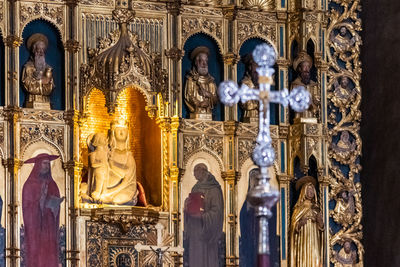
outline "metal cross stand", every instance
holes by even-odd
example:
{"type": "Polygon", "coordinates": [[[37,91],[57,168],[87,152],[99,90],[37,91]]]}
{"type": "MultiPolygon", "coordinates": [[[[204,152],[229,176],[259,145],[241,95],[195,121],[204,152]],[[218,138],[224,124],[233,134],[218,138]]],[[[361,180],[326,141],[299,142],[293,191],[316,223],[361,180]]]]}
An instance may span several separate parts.
{"type": "Polygon", "coordinates": [[[268,219],[272,216],[271,209],[275,204],[279,197],[279,192],[271,189],[269,181],[268,167],[272,166],[275,158],[275,153],[272,147],[272,140],[270,136],[270,118],[269,103],[277,103],[287,107],[288,103],[297,112],[301,112],[305,110],[309,107],[311,100],[311,94],[303,87],[297,87],[290,91],[290,95],[286,88],[280,91],[270,91],[270,87],[273,81],[272,76],[275,72],[273,68],[276,58],[275,52],[273,48],[266,44],[261,44],[256,47],[252,54],[254,60],[258,65],[257,71],[259,76],[259,89],[252,89],[244,84],[239,88],[237,84],[232,81],[226,81],[221,83],[219,87],[219,95],[221,102],[229,106],[236,104],[240,101],[244,103],[250,100],[259,100],[259,132],[256,140],[257,144],[253,152],[253,159],[256,165],[258,165],[261,173],[256,186],[249,191],[247,198],[248,203],[255,208],[257,220],[259,225],[258,242],[258,267],[265,267],[269,266],[269,254],[268,219]]]}
{"type": "Polygon", "coordinates": [[[170,253],[175,251],[178,255],[182,255],[184,250],[182,247],[176,247],[168,246],[174,239],[172,235],[167,235],[163,237],[162,232],[163,228],[164,228],[162,224],[158,223],[155,227],[157,231],[157,245],[144,245],[140,243],[136,244],[135,248],[138,252],[145,251],[152,251],[144,259],[142,264],[148,264],[155,263],[155,266],[162,267],[164,262],[171,264],[173,264],[170,253]]]}

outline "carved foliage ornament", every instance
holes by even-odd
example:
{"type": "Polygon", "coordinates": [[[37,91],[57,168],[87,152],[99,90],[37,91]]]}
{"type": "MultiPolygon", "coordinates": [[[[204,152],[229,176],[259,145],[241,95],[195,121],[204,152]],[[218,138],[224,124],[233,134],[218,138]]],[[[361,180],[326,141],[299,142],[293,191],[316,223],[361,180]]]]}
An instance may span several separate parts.
{"type": "Polygon", "coordinates": [[[184,149],[183,149],[186,160],[187,158],[188,160],[191,156],[193,154],[197,151],[203,149],[201,148],[205,148],[208,150],[215,152],[216,155],[221,159],[223,155],[223,138],[218,137],[208,136],[207,137],[203,134],[204,135],[184,135],[183,141],[184,143],[184,149]]]}
{"type": "Polygon", "coordinates": [[[218,20],[215,20],[207,18],[195,17],[197,18],[184,18],[183,21],[182,32],[183,30],[182,35],[184,39],[188,38],[191,35],[198,32],[203,31],[213,36],[218,40],[221,41],[222,39],[222,21],[218,20]]]}
{"type": "Polygon", "coordinates": [[[335,210],[331,211],[332,218],[343,227],[339,230],[330,228],[332,232],[330,240],[331,254],[330,260],[334,264],[340,266],[336,256],[344,248],[343,240],[348,240],[355,245],[358,256],[358,265],[363,266],[363,259],[364,249],[361,242],[362,234],[362,224],[361,186],[359,179],[361,167],[359,163],[362,142],[359,134],[361,114],[360,109],[361,92],[359,82],[361,73],[360,50],[361,40],[358,33],[362,30],[360,15],[360,0],[351,1],[345,0],[331,0],[335,4],[330,11],[330,18],[327,32],[329,48],[327,53],[329,65],[328,76],[330,90],[337,90],[329,95],[328,112],[328,137],[332,140],[328,155],[331,162],[329,166],[329,175],[331,191],[329,196],[336,201],[335,210]],[[343,96],[351,94],[351,90],[343,90],[350,88],[349,84],[337,85],[333,84],[345,76],[350,77],[356,91],[355,97],[344,100],[343,96]],[[336,244],[340,246],[339,251],[335,251],[336,244]],[[343,98],[333,99],[334,94],[343,98]],[[339,193],[344,190],[346,194],[339,193]]]}
{"type": "Polygon", "coordinates": [[[24,25],[30,21],[37,18],[44,17],[52,22],[62,30],[65,20],[64,15],[64,11],[63,6],[55,6],[50,4],[44,3],[33,2],[31,3],[21,3],[20,10],[20,26],[23,30],[24,25]]]}
{"type": "Polygon", "coordinates": [[[32,141],[38,140],[43,137],[59,147],[59,148],[63,149],[64,143],[64,126],[58,126],[40,123],[40,124],[21,125],[20,131],[21,145],[22,150],[26,145],[32,141]]]}
{"type": "Polygon", "coordinates": [[[270,41],[272,43],[276,43],[277,38],[277,34],[276,25],[271,23],[271,24],[259,21],[255,22],[251,22],[239,22],[238,25],[238,41],[241,45],[244,41],[252,37],[260,37],[270,41]]]}

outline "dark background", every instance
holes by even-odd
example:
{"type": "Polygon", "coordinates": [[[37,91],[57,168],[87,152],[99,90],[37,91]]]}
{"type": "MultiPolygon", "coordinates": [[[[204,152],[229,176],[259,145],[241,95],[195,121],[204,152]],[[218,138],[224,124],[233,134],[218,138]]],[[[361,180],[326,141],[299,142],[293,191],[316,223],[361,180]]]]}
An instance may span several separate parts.
{"type": "Polygon", "coordinates": [[[363,141],[363,152],[362,163],[363,169],[361,174],[364,217],[363,222],[364,228],[365,266],[369,267],[380,266],[400,266],[400,86],[399,82],[400,70],[400,0],[362,0],[363,42],[361,59],[363,64],[362,87],[362,114],[361,134],[363,141]]]}

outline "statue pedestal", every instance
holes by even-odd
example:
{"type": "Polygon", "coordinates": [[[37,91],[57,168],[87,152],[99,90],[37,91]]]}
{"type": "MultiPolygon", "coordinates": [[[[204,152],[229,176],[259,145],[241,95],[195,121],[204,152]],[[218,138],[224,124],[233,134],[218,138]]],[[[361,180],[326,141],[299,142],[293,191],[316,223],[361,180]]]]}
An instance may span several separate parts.
{"type": "Polygon", "coordinates": [[[211,121],[212,119],[212,114],[206,113],[191,113],[190,115],[190,119],[203,120],[207,120],[211,121]]]}
{"type": "Polygon", "coordinates": [[[46,102],[29,101],[27,101],[25,107],[28,108],[38,109],[45,110],[51,110],[51,108],[50,103],[46,102]]]}

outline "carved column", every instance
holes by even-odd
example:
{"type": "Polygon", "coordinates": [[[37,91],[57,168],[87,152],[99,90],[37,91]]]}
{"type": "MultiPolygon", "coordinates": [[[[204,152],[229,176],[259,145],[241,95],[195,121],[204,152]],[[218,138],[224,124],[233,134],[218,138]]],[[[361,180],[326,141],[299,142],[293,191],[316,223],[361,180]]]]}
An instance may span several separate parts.
{"type": "Polygon", "coordinates": [[[179,117],[172,117],[171,120],[171,125],[170,142],[171,146],[170,151],[171,155],[169,156],[170,160],[170,176],[171,182],[170,191],[170,195],[172,198],[170,209],[171,222],[170,229],[171,227],[171,232],[174,236],[174,246],[178,246],[180,244],[179,235],[180,230],[179,227],[180,223],[179,221],[180,215],[179,211],[180,205],[180,186],[179,188],[180,177],[182,177],[184,172],[178,168],[178,135],[179,121],[179,117]]]}
{"type": "Polygon", "coordinates": [[[184,55],[184,51],[179,48],[182,47],[181,38],[181,34],[179,30],[181,27],[180,13],[181,11],[181,5],[180,1],[176,1],[167,3],[168,17],[168,21],[170,26],[168,28],[168,37],[167,44],[168,50],[165,51],[165,54],[169,60],[169,72],[170,100],[171,105],[170,108],[170,112],[171,116],[182,116],[182,94],[183,82],[180,75],[181,71],[181,60],[184,55]]]}
{"type": "Polygon", "coordinates": [[[277,228],[279,229],[277,233],[280,239],[280,257],[281,267],[285,267],[289,266],[288,262],[290,257],[289,252],[290,234],[289,230],[290,220],[290,183],[293,177],[283,173],[276,176],[279,182],[280,199],[277,205],[277,217],[280,218],[280,224],[277,228]]]}
{"type": "MultiPolygon", "coordinates": [[[[223,45],[227,53],[223,55],[224,67],[224,80],[237,80],[237,70],[236,65],[238,61],[238,56],[232,51],[236,51],[236,44],[234,34],[236,31],[236,23],[235,19],[237,10],[235,5],[231,4],[222,7],[222,10],[224,17],[223,25],[225,34],[224,35],[223,45]]],[[[237,105],[231,107],[225,106],[225,121],[232,120],[237,120],[237,105]]]]}
{"type": "Polygon", "coordinates": [[[236,229],[237,219],[236,212],[237,208],[236,197],[236,179],[237,173],[235,170],[235,157],[236,153],[235,137],[237,126],[237,122],[232,120],[224,122],[224,128],[225,150],[224,155],[225,163],[225,172],[222,172],[222,178],[224,179],[225,201],[225,212],[226,246],[226,266],[236,266],[236,262],[238,258],[236,246],[236,229]]]}
{"type": "Polygon", "coordinates": [[[6,232],[7,238],[5,255],[7,259],[7,266],[20,266],[20,250],[19,237],[20,231],[19,226],[21,223],[18,218],[18,196],[20,192],[18,192],[19,170],[23,163],[23,162],[19,160],[18,146],[19,142],[19,127],[18,122],[21,110],[17,107],[13,107],[9,106],[9,107],[4,108],[4,115],[7,120],[8,136],[11,138],[8,141],[8,157],[2,161],[4,166],[5,166],[7,175],[6,182],[9,186],[8,188],[7,215],[7,223],[6,232]]]}

